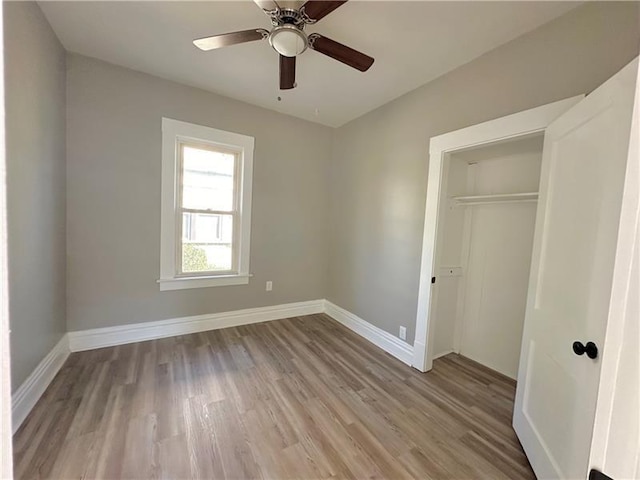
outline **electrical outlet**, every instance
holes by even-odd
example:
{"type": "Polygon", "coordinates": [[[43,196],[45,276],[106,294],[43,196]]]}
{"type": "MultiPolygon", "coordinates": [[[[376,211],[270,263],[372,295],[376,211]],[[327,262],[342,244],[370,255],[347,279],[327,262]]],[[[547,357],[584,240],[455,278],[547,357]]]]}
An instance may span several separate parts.
{"type": "Polygon", "coordinates": [[[406,327],[402,326],[400,326],[399,331],[399,335],[400,339],[405,340],[406,340],[406,327]]]}
{"type": "Polygon", "coordinates": [[[273,287],[273,282],[271,281],[267,281],[266,284],[266,291],[272,291],[273,287]]]}

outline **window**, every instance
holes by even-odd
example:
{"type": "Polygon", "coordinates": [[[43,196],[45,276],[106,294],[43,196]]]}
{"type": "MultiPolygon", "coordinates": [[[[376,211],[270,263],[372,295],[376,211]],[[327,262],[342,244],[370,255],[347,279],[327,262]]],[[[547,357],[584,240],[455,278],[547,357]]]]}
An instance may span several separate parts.
{"type": "Polygon", "coordinates": [[[158,281],[161,290],[169,290],[228,285],[248,284],[249,275],[249,253],[252,168],[254,139],[247,136],[163,118],[161,244],[161,277],[158,281]]]}

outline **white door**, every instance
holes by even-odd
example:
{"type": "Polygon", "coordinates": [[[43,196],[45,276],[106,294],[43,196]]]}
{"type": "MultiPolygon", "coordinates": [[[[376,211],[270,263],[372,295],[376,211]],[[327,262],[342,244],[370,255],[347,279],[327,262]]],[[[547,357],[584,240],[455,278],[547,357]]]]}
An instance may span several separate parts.
{"type": "Polygon", "coordinates": [[[600,374],[601,350],[595,359],[574,353],[573,342],[592,342],[601,349],[606,331],[629,141],[638,63],[637,59],[552,123],[546,129],[530,279],[514,413],[514,428],[538,478],[586,479],[600,374]]]}

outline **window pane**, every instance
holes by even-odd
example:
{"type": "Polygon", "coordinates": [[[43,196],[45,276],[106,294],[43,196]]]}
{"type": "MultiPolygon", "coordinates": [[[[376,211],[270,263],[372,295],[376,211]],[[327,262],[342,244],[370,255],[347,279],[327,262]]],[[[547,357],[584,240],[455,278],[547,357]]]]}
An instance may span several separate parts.
{"type": "Polygon", "coordinates": [[[235,155],[228,153],[219,152],[183,145],[183,193],[182,204],[184,208],[232,211],[233,205],[234,171],[235,155]]]}
{"type": "Polygon", "coordinates": [[[233,215],[227,215],[188,213],[183,213],[182,229],[182,272],[186,273],[191,272],[227,271],[232,269],[233,215]]]}

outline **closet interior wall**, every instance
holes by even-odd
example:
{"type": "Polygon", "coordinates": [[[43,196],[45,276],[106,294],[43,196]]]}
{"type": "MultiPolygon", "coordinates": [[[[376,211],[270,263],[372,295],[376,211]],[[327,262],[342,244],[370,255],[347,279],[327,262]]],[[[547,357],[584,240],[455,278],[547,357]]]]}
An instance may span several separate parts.
{"type": "Polygon", "coordinates": [[[449,154],[445,161],[442,183],[436,250],[436,282],[434,294],[434,358],[452,352],[456,352],[515,379],[517,375],[528,286],[542,152],[543,137],[537,135],[449,154]]]}

